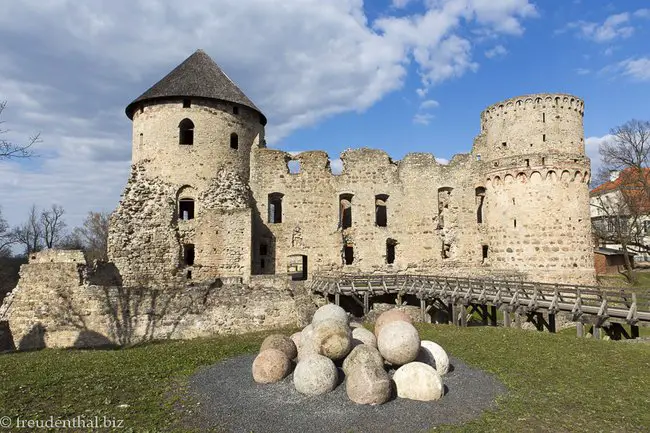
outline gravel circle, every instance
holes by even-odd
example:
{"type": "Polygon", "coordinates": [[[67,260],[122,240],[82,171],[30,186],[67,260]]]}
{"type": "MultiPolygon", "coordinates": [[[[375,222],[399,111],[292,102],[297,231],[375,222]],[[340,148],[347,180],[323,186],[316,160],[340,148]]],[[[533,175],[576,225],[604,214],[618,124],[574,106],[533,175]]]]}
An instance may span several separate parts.
{"type": "Polygon", "coordinates": [[[483,411],[494,408],[496,397],[506,393],[506,387],[490,374],[469,367],[457,359],[449,357],[454,370],[442,377],[446,393],[440,401],[422,402],[393,397],[389,402],[379,406],[358,405],[350,401],[346,394],[341,369],[339,384],[335,390],[325,395],[310,397],[297,393],[292,382],[292,374],[279,383],[263,385],[257,384],[252,379],[251,368],[255,354],[231,358],[200,370],[190,379],[190,392],[200,404],[194,413],[192,424],[206,429],[213,428],[229,432],[298,432],[302,433],[321,432],[414,432],[427,431],[434,426],[442,424],[461,424],[479,417],[483,411]]]}

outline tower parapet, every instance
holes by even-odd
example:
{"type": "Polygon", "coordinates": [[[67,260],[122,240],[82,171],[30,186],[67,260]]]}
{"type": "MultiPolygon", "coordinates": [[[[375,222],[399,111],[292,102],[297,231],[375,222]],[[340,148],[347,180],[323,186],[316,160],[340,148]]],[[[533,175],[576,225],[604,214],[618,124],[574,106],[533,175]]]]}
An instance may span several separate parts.
{"type": "Polygon", "coordinates": [[[522,154],[561,153],[584,157],[584,137],[583,126],[584,102],[578,97],[567,94],[552,94],[544,93],[519,96],[491,105],[481,113],[481,132],[485,137],[484,143],[473,151],[480,154],[482,160],[488,161],[522,154]]]}

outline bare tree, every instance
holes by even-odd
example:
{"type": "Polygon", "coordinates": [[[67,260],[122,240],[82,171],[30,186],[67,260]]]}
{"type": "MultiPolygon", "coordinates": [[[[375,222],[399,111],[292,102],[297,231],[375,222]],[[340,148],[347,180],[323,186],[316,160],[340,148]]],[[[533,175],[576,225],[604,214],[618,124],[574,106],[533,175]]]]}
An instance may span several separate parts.
{"type": "MultiPolygon", "coordinates": [[[[40,142],[40,134],[36,134],[35,136],[30,137],[25,144],[17,144],[5,139],[0,138],[0,160],[15,158],[26,158],[34,156],[32,148],[33,145],[40,142]]],[[[6,107],[8,102],[2,100],[0,103],[0,117],[6,107]]],[[[0,128],[0,134],[5,134],[7,130],[0,128]]],[[[5,122],[0,121],[0,125],[5,122]]]]}
{"type": "Polygon", "coordinates": [[[25,253],[28,255],[33,252],[38,252],[43,248],[42,239],[43,232],[40,218],[35,205],[33,204],[29,212],[27,220],[21,225],[13,229],[12,234],[13,241],[25,247],[25,253]]]}
{"type": "Polygon", "coordinates": [[[636,278],[633,271],[630,256],[630,247],[638,251],[650,251],[650,246],[645,243],[645,221],[649,219],[650,207],[650,122],[646,121],[632,120],[611,130],[612,139],[600,145],[599,151],[604,163],[604,169],[600,176],[603,181],[612,172],[619,172],[618,177],[608,183],[605,190],[597,188],[593,191],[591,203],[599,217],[594,219],[593,229],[596,236],[603,241],[620,245],[624,255],[625,275],[632,283],[636,278]]]}
{"type": "Polygon", "coordinates": [[[73,234],[81,243],[84,247],[87,256],[89,260],[94,260],[107,261],[107,244],[110,213],[106,212],[94,212],[90,211],[83,223],[82,227],[78,227],[74,229],[73,234]]]}
{"type": "Polygon", "coordinates": [[[66,224],[63,219],[64,211],[63,207],[59,205],[53,204],[49,210],[42,211],[41,216],[42,235],[46,248],[54,248],[62,239],[66,224]]]}
{"type": "Polygon", "coordinates": [[[2,210],[0,207],[0,257],[7,257],[11,255],[11,250],[10,248],[13,243],[15,243],[12,232],[9,230],[9,226],[7,222],[2,215],[2,210]]]}

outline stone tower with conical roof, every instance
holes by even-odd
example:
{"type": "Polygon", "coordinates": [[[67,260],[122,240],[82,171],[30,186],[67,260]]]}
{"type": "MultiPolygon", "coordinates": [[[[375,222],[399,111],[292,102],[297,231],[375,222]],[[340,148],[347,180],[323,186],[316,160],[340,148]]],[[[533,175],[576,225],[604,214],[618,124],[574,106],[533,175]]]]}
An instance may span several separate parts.
{"type": "Polygon", "coordinates": [[[126,113],[133,122],[132,171],[118,208],[112,215],[109,238],[109,257],[118,269],[125,285],[146,286],[172,280],[190,280],[202,282],[225,277],[250,276],[251,202],[249,183],[251,149],[264,146],[264,127],[267,119],[256,106],[204,51],[198,50],[176,68],[127,106],[126,113]]]}

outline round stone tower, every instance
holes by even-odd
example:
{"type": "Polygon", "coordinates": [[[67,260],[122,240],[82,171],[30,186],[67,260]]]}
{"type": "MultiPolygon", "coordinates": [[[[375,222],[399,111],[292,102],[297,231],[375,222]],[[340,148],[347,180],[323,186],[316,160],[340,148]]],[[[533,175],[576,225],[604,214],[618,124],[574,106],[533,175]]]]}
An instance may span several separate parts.
{"type": "Polygon", "coordinates": [[[204,51],[198,50],[126,107],[126,113],[133,123],[132,172],[118,208],[112,216],[109,237],[109,257],[118,268],[125,284],[148,285],[152,282],[187,280],[209,281],[224,277],[240,277],[246,279],[250,274],[251,200],[249,183],[251,148],[265,146],[264,133],[266,118],[254,104],[204,51]]]}
{"type": "Polygon", "coordinates": [[[264,145],[264,127],[267,119],[255,105],[234,83],[204,51],[198,50],[157,83],[127,106],[126,113],[133,122],[133,141],[132,160],[134,164],[148,159],[147,173],[153,176],[162,176],[173,183],[194,185],[212,177],[218,171],[224,168],[236,172],[248,181],[250,164],[250,151],[253,146],[264,145]]]}
{"type": "Polygon", "coordinates": [[[589,201],[590,160],[585,156],[583,122],[584,102],[575,96],[564,94],[537,94],[517,97],[489,106],[481,115],[481,137],[473,151],[475,158],[481,161],[486,192],[485,199],[485,219],[488,226],[487,236],[489,261],[494,268],[521,271],[528,279],[554,281],[560,280],[593,283],[594,274],[589,201]]]}

